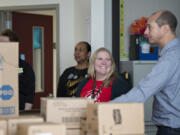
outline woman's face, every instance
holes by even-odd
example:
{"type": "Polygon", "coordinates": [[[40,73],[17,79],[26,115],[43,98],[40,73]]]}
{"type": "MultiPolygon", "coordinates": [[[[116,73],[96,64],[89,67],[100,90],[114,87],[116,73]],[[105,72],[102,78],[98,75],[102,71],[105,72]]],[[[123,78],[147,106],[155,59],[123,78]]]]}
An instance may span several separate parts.
{"type": "Polygon", "coordinates": [[[83,63],[88,61],[90,53],[87,52],[87,49],[85,44],[81,43],[79,45],[78,43],[75,47],[74,54],[74,58],[77,62],[78,63],[83,63]]]}
{"type": "Polygon", "coordinates": [[[111,60],[110,56],[109,55],[106,51],[100,51],[97,55],[96,59],[95,60],[95,66],[96,78],[102,78],[106,79],[103,77],[107,77],[106,76],[109,72],[111,68],[112,63],[111,60]]]}

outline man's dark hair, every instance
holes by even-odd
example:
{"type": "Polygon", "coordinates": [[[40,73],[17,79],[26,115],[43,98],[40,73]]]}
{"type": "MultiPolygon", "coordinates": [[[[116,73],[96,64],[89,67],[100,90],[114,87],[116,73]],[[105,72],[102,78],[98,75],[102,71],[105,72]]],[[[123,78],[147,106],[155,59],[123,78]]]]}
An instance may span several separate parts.
{"type": "Polygon", "coordinates": [[[79,44],[82,43],[86,45],[87,52],[91,52],[91,46],[88,42],[84,41],[80,41],[82,42],[79,42],[79,44]]]}
{"type": "Polygon", "coordinates": [[[8,39],[12,42],[15,41],[13,42],[18,42],[19,40],[17,34],[13,31],[9,29],[7,29],[1,32],[1,36],[5,36],[10,38],[8,39]]]}
{"type": "Polygon", "coordinates": [[[163,25],[168,24],[172,32],[175,33],[178,21],[177,23],[177,19],[174,14],[169,11],[163,11],[160,16],[156,19],[156,23],[159,24],[157,25],[161,27],[163,25]]]}

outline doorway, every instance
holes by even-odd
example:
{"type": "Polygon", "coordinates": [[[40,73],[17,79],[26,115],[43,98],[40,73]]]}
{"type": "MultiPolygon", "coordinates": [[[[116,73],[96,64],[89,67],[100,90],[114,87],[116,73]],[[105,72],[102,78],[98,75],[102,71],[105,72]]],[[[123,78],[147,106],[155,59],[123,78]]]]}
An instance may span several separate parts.
{"type": "MultiPolygon", "coordinates": [[[[57,66],[59,64],[56,64],[58,60],[59,57],[57,57],[58,53],[56,53],[56,49],[59,48],[57,44],[60,42],[56,40],[56,36],[57,36],[59,32],[58,30],[59,24],[55,22],[60,19],[56,18],[59,17],[57,10],[59,10],[57,5],[49,5],[48,7],[44,6],[32,7],[28,6],[24,7],[14,7],[14,10],[11,6],[11,10],[16,12],[23,13],[32,14],[43,15],[48,15],[53,16],[53,31],[54,31],[52,35],[53,35],[52,49],[53,49],[52,57],[52,61],[51,59],[53,70],[52,68],[53,79],[50,79],[52,80],[48,82],[49,84],[52,85],[52,88],[49,87],[49,92],[45,94],[42,94],[41,90],[42,91],[43,87],[40,86],[42,86],[46,84],[47,83],[43,82],[43,77],[45,82],[46,79],[43,76],[42,74],[38,76],[40,76],[42,77],[42,81],[39,82],[36,91],[36,96],[35,103],[40,103],[40,97],[43,96],[56,95],[57,77],[59,76],[56,76],[58,71],[56,70],[58,69],[57,66]],[[37,89],[41,87],[42,89],[37,89]],[[49,82],[53,82],[51,83],[49,83],[49,82]],[[38,95],[40,96],[37,96],[38,95]]],[[[30,50],[32,49],[29,49],[28,52],[20,52],[26,54],[26,60],[28,60],[29,64],[30,62],[35,69],[33,60],[32,62],[33,57],[30,58],[28,55],[30,51],[32,55],[33,54],[33,50],[32,53],[30,50]]],[[[38,25],[32,28],[36,31],[39,30],[43,33],[43,27],[37,27],[38,25]]],[[[39,105],[35,105],[34,108],[38,109],[39,107],[39,105]]],[[[44,67],[42,67],[42,71],[46,69],[44,67]]],[[[36,50],[36,54],[41,52],[37,52],[36,50]]],[[[51,72],[49,69],[48,72],[51,72]]],[[[42,55],[44,55],[43,53],[42,55]]],[[[49,56],[48,58],[50,58],[49,56]]],[[[37,78],[36,80],[38,80],[37,78]]]]}
{"type": "Polygon", "coordinates": [[[36,109],[40,107],[40,98],[48,96],[51,93],[53,93],[53,35],[52,20],[52,16],[33,14],[16,12],[12,12],[12,29],[15,31],[19,38],[19,55],[23,55],[25,56],[25,60],[32,66],[35,73],[35,89],[36,93],[35,94],[34,105],[32,106],[36,109]]]}

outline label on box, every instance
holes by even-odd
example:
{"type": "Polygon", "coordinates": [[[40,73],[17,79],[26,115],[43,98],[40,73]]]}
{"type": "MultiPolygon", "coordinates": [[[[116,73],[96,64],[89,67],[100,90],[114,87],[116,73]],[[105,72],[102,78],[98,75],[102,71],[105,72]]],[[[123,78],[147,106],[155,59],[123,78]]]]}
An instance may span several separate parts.
{"type": "Polygon", "coordinates": [[[15,114],[16,110],[16,107],[14,106],[8,106],[6,107],[0,107],[0,115],[4,116],[2,115],[8,115],[15,114]]]}
{"type": "Polygon", "coordinates": [[[13,97],[14,93],[14,89],[9,85],[2,85],[4,86],[0,87],[0,98],[3,100],[9,100],[13,97]]]}

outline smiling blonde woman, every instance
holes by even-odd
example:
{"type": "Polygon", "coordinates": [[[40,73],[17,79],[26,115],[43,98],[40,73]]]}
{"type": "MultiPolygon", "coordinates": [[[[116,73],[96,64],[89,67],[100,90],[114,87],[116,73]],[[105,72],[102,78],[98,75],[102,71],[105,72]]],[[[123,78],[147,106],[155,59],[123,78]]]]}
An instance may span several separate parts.
{"type": "Polygon", "coordinates": [[[111,54],[106,48],[98,48],[100,49],[96,50],[91,59],[88,70],[88,76],[79,84],[76,96],[78,97],[82,97],[94,99],[95,102],[107,102],[125,93],[130,89],[130,85],[121,77],[116,74],[115,69],[115,63],[111,54]]]}

